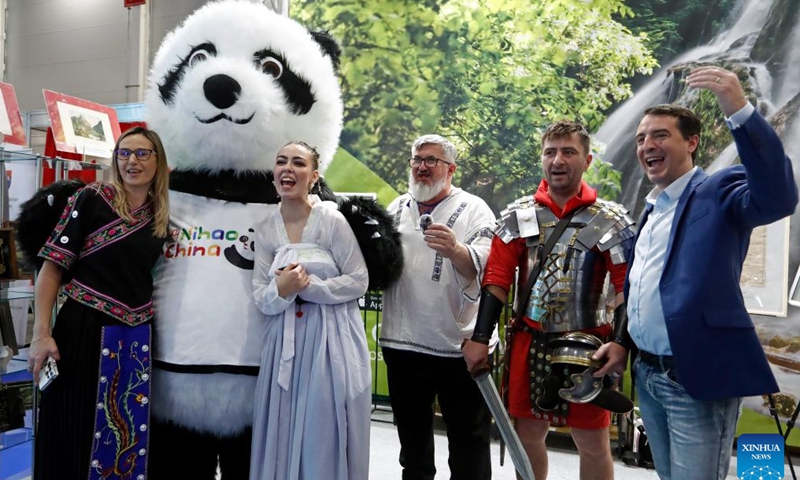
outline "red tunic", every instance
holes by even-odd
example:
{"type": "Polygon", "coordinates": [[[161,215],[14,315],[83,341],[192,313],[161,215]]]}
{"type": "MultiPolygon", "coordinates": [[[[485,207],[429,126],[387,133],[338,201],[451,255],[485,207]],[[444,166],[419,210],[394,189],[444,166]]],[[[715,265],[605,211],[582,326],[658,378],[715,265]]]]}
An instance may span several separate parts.
{"type": "MultiPolygon", "coordinates": [[[[530,333],[517,331],[508,354],[510,366],[508,382],[508,401],[510,414],[516,417],[533,418],[528,360],[528,354],[532,337],[530,333]]],[[[494,285],[508,292],[515,276],[516,267],[526,264],[528,254],[524,239],[520,238],[514,239],[507,244],[495,236],[493,241],[483,280],[483,286],[494,285]]],[[[542,180],[534,196],[536,202],[549,208],[560,219],[566,214],[580,207],[593,204],[597,198],[597,192],[583,181],[577,195],[566,202],[563,209],[556,205],[548,193],[548,185],[546,180],[542,180]]],[[[567,418],[567,425],[571,427],[593,429],[608,427],[610,421],[610,415],[608,411],[590,404],[580,404],[572,403],[567,418]]],[[[610,274],[611,281],[617,293],[622,291],[627,268],[626,264],[613,265],[608,252],[604,252],[605,268],[610,274]]],[[[605,339],[611,334],[612,324],[583,331],[605,339]]],[[[523,316],[523,321],[533,329],[540,329],[539,324],[523,316]]]]}

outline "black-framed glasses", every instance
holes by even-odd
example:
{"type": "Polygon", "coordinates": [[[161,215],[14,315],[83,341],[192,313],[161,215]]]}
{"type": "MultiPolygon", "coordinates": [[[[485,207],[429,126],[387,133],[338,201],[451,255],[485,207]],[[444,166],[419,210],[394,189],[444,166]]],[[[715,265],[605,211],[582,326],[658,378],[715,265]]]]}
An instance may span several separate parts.
{"type": "Polygon", "coordinates": [[[155,150],[143,148],[135,149],[120,148],[113,151],[118,159],[128,160],[132,154],[136,156],[138,160],[143,161],[148,160],[155,150]]]}
{"type": "Polygon", "coordinates": [[[409,162],[410,166],[414,168],[419,167],[423,163],[425,164],[426,168],[433,169],[441,162],[449,166],[451,163],[433,156],[423,157],[415,156],[411,158],[410,157],[409,162]]]}

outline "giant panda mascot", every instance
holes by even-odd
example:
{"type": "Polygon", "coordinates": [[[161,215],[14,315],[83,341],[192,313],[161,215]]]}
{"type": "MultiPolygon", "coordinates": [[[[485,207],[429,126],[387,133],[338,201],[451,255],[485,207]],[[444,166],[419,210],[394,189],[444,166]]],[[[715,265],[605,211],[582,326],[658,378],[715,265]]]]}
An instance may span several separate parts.
{"type": "MultiPolygon", "coordinates": [[[[155,56],[146,91],[146,123],[162,136],[170,165],[170,194],[171,238],[155,271],[156,344],[150,470],[152,478],[213,479],[218,463],[223,480],[248,478],[254,391],[258,370],[264,318],[252,300],[253,228],[265,215],[265,204],[278,202],[271,175],[277,151],[289,141],[302,140],[319,150],[321,173],[330,163],[338,144],[343,110],[336,70],[340,52],[337,43],[325,33],[313,32],[257,2],[228,0],[202,6],[166,37],[155,56]]],[[[400,253],[399,239],[390,232],[362,232],[358,239],[370,264],[364,237],[386,239],[400,253]]],[[[377,222],[368,220],[358,226],[348,217],[356,232],[377,222]]],[[[340,207],[346,217],[358,209],[354,204],[340,207]]],[[[391,219],[385,217],[380,225],[391,228],[391,219]]]]}
{"type": "MultiPolygon", "coordinates": [[[[253,228],[265,215],[266,205],[280,201],[271,179],[276,152],[289,141],[302,140],[319,150],[321,174],[330,163],[338,144],[343,110],[336,71],[340,53],[338,44],[324,32],[314,32],[252,0],[223,0],[205,4],[165,37],[152,64],[146,92],[146,123],[161,135],[170,165],[170,239],[154,272],[156,323],[149,465],[150,479],[213,480],[219,468],[223,480],[247,479],[249,473],[254,395],[265,319],[252,300],[253,228]]],[[[401,276],[403,259],[399,235],[385,211],[372,201],[337,199],[320,178],[318,195],[324,200],[338,200],[340,211],[353,229],[367,264],[370,289],[383,289],[401,276]]],[[[70,195],[83,185],[79,181],[63,181],[44,187],[21,207],[18,241],[26,257],[40,265],[36,255],[56,224],[70,195]]]]}

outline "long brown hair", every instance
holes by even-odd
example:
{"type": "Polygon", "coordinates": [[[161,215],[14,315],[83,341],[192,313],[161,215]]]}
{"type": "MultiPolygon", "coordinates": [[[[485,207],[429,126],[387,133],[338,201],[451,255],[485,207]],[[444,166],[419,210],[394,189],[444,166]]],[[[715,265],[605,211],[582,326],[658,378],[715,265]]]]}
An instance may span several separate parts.
{"type": "MultiPolygon", "coordinates": [[[[148,192],[153,204],[154,217],[153,224],[153,231],[156,237],[167,237],[169,216],[168,195],[168,177],[169,171],[166,153],[159,135],[154,131],[141,126],[135,126],[122,133],[117,140],[114,150],[115,152],[124,138],[134,135],[142,135],[153,144],[156,157],[157,167],[153,181],[148,192]]],[[[112,161],[112,177],[111,182],[117,192],[112,203],[114,210],[120,217],[129,222],[133,221],[130,205],[128,201],[129,196],[123,182],[115,153],[112,161]]]]}

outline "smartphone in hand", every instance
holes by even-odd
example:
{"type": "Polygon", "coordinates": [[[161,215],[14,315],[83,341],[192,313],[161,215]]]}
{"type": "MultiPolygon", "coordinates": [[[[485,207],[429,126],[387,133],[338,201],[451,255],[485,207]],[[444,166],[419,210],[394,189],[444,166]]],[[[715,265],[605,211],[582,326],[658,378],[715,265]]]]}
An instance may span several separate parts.
{"type": "Polygon", "coordinates": [[[40,372],[38,385],[40,390],[42,391],[54,381],[58,375],[58,370],[56,360],[52,356],[48,356],[42,366],[40,372]]]}

